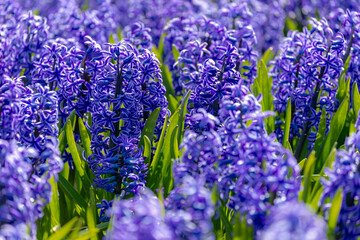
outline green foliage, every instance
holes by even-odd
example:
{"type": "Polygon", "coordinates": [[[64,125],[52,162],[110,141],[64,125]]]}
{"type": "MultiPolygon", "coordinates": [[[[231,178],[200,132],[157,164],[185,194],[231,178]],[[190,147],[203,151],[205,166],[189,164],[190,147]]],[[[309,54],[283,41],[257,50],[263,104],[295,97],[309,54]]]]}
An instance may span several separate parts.
{"type": "MultiPolygon", "coordinates": [[[[37,239],[84,239],[97,240],[101,239],[109,227],[109,223],[99,223],[99,211],[96,206],[102,199],[113,200],[115,195],[96,188],[92,186],[94,176],[83,156],[83,151],[86,159],[92,154],[91,147],[91,135],[86,125],[91,126],[91,115],[87,115],[84,119],[79,118],[74,110],[67,119],[61,119],[65,124],[59,132],[59,149],[61,153],[67,152],[71,154],[75,169],[71,169],[66,162],[63,170],[59,175],[57,180],[53,178],[49,181],[52,187],[52,200],[44,210],[44,217],[37,222],[38,228],[37,239]],[[74,131],[80,134],[80,142],[75,142],[74,131]]],[[[179,147],[183,139],[185,130],[185,118],[191,91],[187,92],[182,96],[176,96],[172,83],[172,76],[167,65],[163,64],[164,49],[163,40],[165,35],[163,33],[158,48],[152,48],[161,63],[162,76],[171,115],[166,116],[159,139],[154,140],[154,129],[160,113],[160,108],[155,109],[146,120],[141,136],[138,147],[142,149],[148,165],[147,186],[155,192],[162,204],[165,199],[173,188],[172,168],[174,160],[181,157],[182,151],[179,147]]],[[[323,209],[318,206],[323,190],[321,179],[326,177],[324,170],[333,164],[336,152],[343,143],[345,137],[355,131],[354,124],[360,109],[360,96],[357,83],[353,84],[350,93],[350,80],[345,78],[346,72],[349,65],[350,56],[346,62],[338,83],[339,87],[336,96],[341,104],[332,117],[329,131],[326,135],[328,113],[323,108],[321,115],[313,151],[308,157],[299,162],[302,172],[302,189],[298,198],[314,209],[319,215],[323,215],[323,209]]],[[[215,185],[212,197],[218,213],[213,217],[214,231],[218,239],[233,239],[237,240],[254,239],[254,230],[247,224],[245,217],[235,213],[227,207],[227,203],[222,201],[215,185]]],[[[264,54],[258,65],[257,76],[252,87],[255,96],[262,96],[261,106],[263,111],[274,111],[272,91],[272,80],[268,73],[269,62],[275,55],[271,47],[264,54]]],[[[286,114],[277,117],[284,121],[282,146],[292,151],[292,146],[296,147],[297,139],[289,144],[290,126],[292,119],[292,104],[290,98],[287,103],[286,114]]],[[[334,232],[341,207],[343,195],[340,189],[333,200],[329,212],[329,238],[334,237],[334,232]]],[[[266,131],[270,134],[275,131],[275,118],[272,116],[265,120],[266,131]]],[[[286,18],[286,28],[294,30],[299,26],[289,18],[286,18]]],[[[178,49],[173,44],[172,53],[176,62],[180,54],[178,49]]],[[[114,36],[110,35],[109,42],[115,42],[114,36]]],[[[306,146],[302,156],[307,157],[306,146]]],[[[117,34],[121,37],[120,28],[117,34]]]]}
{"type": "MultiPolygon", "coordinates": [[[[263,59],[259,61],[257,68],[257,76],[254,81],[253,90],[255,96],[259,96],[260,94],[262,95],[262,99],[261,103],[263,112],[264,111],[273,111],[274,109],[272,93],[272,81],[271,77],[268,76],[268,72],[267,68],[263,59]]],[[[275,121],[273,116],[268,117],[270,118],[265,119],[266,127],[268,133],[270,133],[274,132],[275,128],[275,121]]]]}
{"type": "Polygon", "coordinates": [[[329,155],[332,148],[336,145],[336,141],[337,141],[340,135],[345,124],[346,119],[349,107],[349,95],[347,94],[339,107],[337,111],[334,115],[330,123],[330,130],[328,134],[325,138],[325,140],[321,148],[316,155],[316,159],[318,159],[316,167],[316,170],[319,170],[324,165],[325,161],[329,155]]]}
{"type": "Polygon", "coordinates": [[[151,143],[152,143],[154,132],[157,120],[161,109],[159,107],[154,110],[146,121],[146,122],[141,135],[139,145],[137,146],[142,147],[144,147],[144,137],[146,136],[150,142],[151,143]]]}

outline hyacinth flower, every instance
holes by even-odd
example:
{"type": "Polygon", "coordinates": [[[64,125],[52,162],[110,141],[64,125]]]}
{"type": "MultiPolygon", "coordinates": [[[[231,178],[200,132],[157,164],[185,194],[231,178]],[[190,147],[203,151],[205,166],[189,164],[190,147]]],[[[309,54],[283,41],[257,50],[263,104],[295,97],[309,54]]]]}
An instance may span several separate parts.
{"type": "Polygon", "coordinates": [[[14,18],[4,18],[2,24],[4,27],[5,32],[0,37],[1,41],[1,65],[2,67],[0,73],[9,75],[11,77],[19,77],[21,74],[27,77],[23,80],[28,84],[32,84],[32,77],[34,66],[34,61],[38,60],[42,50],[48,39],[48,27],[46,19],[35,15],[32,12],[19,14],[15,9],[16,5],[12,7],[5,7],[5,13],[8,9],[10,15],[14,18]]]}
{"type": "MultiPolygon", "coordinates": [[[[204,89],[203,91],[193,92],[190,101],[199,96],[202,99],[197,99],[197,102],[203,102],[207,105],[218,97],[216,93],[221,94],[223,86],[228,82],[233,85],[240,81],[250,87],[256,75],[256,60],[257,54],[254,48],[256,41],[255,34],[246,16],[241,15],[246,8],[246,4],[234,4],[223,7],[217,17],[211,18],[204,17],[176,18],[172,20],[165,26],[164,49],[164,60],[170,67],[173,77],[173,83],[176,94],[180,94],[184,90],[196,90],[194,86],[203,85],[198,89],[204,89]],[[176,64],[172,54],[172,50],[173,44],[179,50],[180,55],[176,64]],[[211,69],[207,69],[204,63],[209,63],[215,66],[211,69]],[[235,11],[239,14],[232,14],[231,11],[235,11]],[[209,72],[211,76],[206,76],[209,72]],[[206,79],[210,77],[214,79],[206,79]],[[218,81],[214,81],[216,77],[218,81]]],[[[211,112],[206,105],[202,107],[211,112]]]]}
{"type": "Polygon", "coordinates": [[[129,240],[127,239],[136,240],[168,240],[173,239],[173,235],[169,227],[165,224],[162,216],[162,212],[159,200],[154,195],[149,189],[143,189],[138,193],[140,194],[128,200],[116,200],[113,204],[113,206],[108,213],[111,218],[110,228],[106,234],[105,239],[114,240],[129,240]]]}
{"type": "Polygon", "coordinates": [[[137,148],[142,129],[151,112],[160,107],[160,116],[157,122],[158,130],[154,133],[161,132],[160,128],[168,111],[166,98],[159,67],[159,63],[155,56],[146,49],[141,49],[141,53],[133,46],[125,41],[108,45],[108,50],[104,50],[92,39],[88,38],[88,51],[99,52],[93,64],[104,66],[97,73],[91,76],[92,98],[92,125],[91,129],[93,154],[88,158],[90,167],[96,175],[94,182],[99,187],[116,194],[120,194],[122,197],[130,193],[134,194],[145,185],[145,178],[147,171],[141,149],[137,148]]]}
{"type": "Polygon", "coordinates": [[[0,139],[7,140],[15,139],[18,135],[18,126],[22,117],[20,113],[22,109],[22,99],[29,94],[30,90],[24,87],[22,80],[25,77],[21,77],[12,79],[6,75],[2,75],[0,79],[0,133],[0,139]]]}
{"type": "Polygon", "coordinates": [[[144,23],[140,21],[137,22],[131,25],[125,27],[124,32],[125,37],[124,40],[128,42],[141,51],[141,49],[146,49],[151,50],[152,46],[151,28],[146,27],[144,23]]]}
{"type": "Polygon", "coordinates": [[[0,239],[35,239],[36,227],[35,222],[39,217],[35,204],[36,199],[37,188],[28,181],[32,171],[32,167],[29,158],[36,157],[36,153],[32,149],[19,148],[14,140],[7,141],[1,139],[0,142],[0,239]]]}
{"type": "Polygon", "coordinates": [[[273,113],[261,112],[261,106],[258,99],[254,97],[245,86],[233,86],[230,95],[223,98],[220,105],[220,120],[224,124],[218,130],[223,145],[221,154],[218,160],[217,166],[219,170],[218,185],[220,197],[228,207],[246,218],[246,221],[249,226],[253,226],[255,231],[261,229],[264,225],[265,216],[272,205],[276,205],[286,201],[290,201],[297,198],[301,183],[299,166],[290,152],[282,147],[275,139],[273,135],[267,135],[264,125],[264,119],[273,113]]]}
{"type": "Polygon", "coordinates": [[[326,224],[324,220],[320,217],[315,215],[304,203],[299,203],[295,201],[291,201],[286,203],[275,206],[271,209],[270,215],[266,218],[266,227],[261,231],[259,239],[264,240],[286,239],[301,240],[324,240],[328,239],[327,234],[326,224]]]}
{"type": "MultiPolygon", "coordinates": [[[[339,103],[336,98],[336,94],[338,86],[338,79],[343,68],[343,60],[346,41],[341,33],[334,35],[324,18],[320,22],[313,19],[312,24],[312,28],[309,32],[305,27],[303,32],[289,32],[288,37],[284,39],[279,56],[275,58],[271,75],[273,79],[273,85],[272,90],[274,97],[274,105],[275,109],[281,116],[285,111],[288,100],[291,99],[292,114],[291,119],[292,119],[290,131],[290,144],[293,144],[296,159],[300,159],[306,140],[308,140],[308,152],[312,149],[323,109],[325,109],[327,116],[327,132],[329,129],[329,122],[339,103]],[[297,139],[297,143],[295,146],[295,139],[297,139]]],[[[278,140],[282,141],[282,131],[280,127],[277,130],[278,140]]]]}
{"type": "Polygon", "coordinates": [[[359,66],[360,40],[360,13],[352,11],[347,10],[346,13],[342,14],[340,20],[341,18],[342,27],[340,30],[349,41],[344,59],[350,56],[350,60],[346,75],[347,79],[350,78],[350,88],[351,88],[350,92],[352,92],[352,88],[354,83],[356,82],[358,87],[360,84],[359,66]]]}
{"type": "Polygon", "coordinates": [[[32,92],[22,98],[21,103],[22,107],[19,114],[21,115],[18,125],[18,131],[17,138],[19,146],[35,149],[37,156],[30,159],[29,162],[32,167],[31,172],[28,177],[28,181],[36,188],[36,197],[34,203],[41,216],[42,207],[51,201],[51,186],[48,180],[53,177],[57,178],[57,174],[63,169],[63,162],[61,161],[60,154],[58,147],[58,129],[57,124],[58,120],[57,107],[57,99],[55,91],[49,91],[48,87],[43,87],[38,83],[34,88],[32,92]]]}
{"type": "Polygon", "coordinates": [[[337,150],[333,164],[331,169],[326,167],[325,172],[327,177],[322,179],[324,190],[320,200],[321,202],[327,217],[328,217],[328,211],[331,204],[328,200],[332,200],[338,191],[341,189],[342,199],[341,208],[339,213],[335,230],[335,234],[338,239],[357,239],[360,235],[360,206],[359,202],[360,194],[360,156],[359,152],[360,148],[360,132],[359,127],[360,123],[358,119],[357,126],[358,130],[345,140],[345,149],[341,149],[337,150]]]}
{"type": "Polygon", "coordinates": [[[255,69],[241,75],[242,65],[247,57],[241,54],[241,50],[231,43],[237,43],[232,41],[236,35],[233,38],[232,32],[228,32],[229,40],[219,44],[217,47],[215,43],[212,43],[212,47],[208,49],[208,43],[200,43],[199,41],[189,42],[184,50],[180,52],[180,55],[177,63],[180,67],[180,75],[179,79],[182,83],[185,90],[191,90],[190,103],[190,109],[195,109],[202,108],[216,116],[218,115],[219,106],[219,102],[224,96],[229,94],[228,88],[233,85],[240,84],[248,85],[251,84],[253,78],[253,74],[248,75],[249,78],[243,77],[255,69]]]}
{"type": "Polygon", "coordinates": [[[330,25],[335,31],[342,30],[342,22],[341,17],[345,12],[346,8],[352,11],[360,11],[358,1],[354,0],[334,0],[326,1],[322,0],[318,1],[308,0],[296,0],[294,1],[288,1],[283,3],[285,11],[289,17],[295,21],[298,25],[302,26],[306,26],[309,17],[315,17],[319,16],[328,19],[330,25]]]}
{"type": "MultiPolygon", "coordinates": [[[[127,26],[134,22],[139,21],[143,22],[145,26],[151,29],[151,34],[154,45],[159,45],[160,38],[163,32],[163,29],[168,20],[177,17],[184,17],[190,14],[198,15],[202,14],[206,14],[212,12],[213,6],[212,2],[206,1],[191,1],[169,0],[171,1],[163,0],[152,0],[148,1],[140,0],[126,0],[127,6],[124,12],[129,17],[118,22],[123,26],[127,26]]],[[[124,3],[119,4],[117,1],[114,5],[118,8],[124,8],[124,3]]]]}
{"type": "MultiPolygon", "coordinates": [[[[79,46],[83,51],[86,46],[86,36],[89,36],[97,42],[102,45],[108,42],[110,35],[116,33],[117,29],[114,19],[115,13],[111,4],[110,1],[99,1],[95,8],[82,11],[82,10],[76,0],[69,1],[65,1],[59,1],[57,11],[49,15],[49,25],[51,29],[49,35],[52,39],[61,38],[68,40],[69,42],[67,46],[79,46]]],[[[116,34],[112,37],[117,38],[116,34]]]]}
{"type": "Polygon", "coordinates": [[[282,1],[278,0],[273,1],[271,0],[257,0],[255,1],[249,1],[249,8],[252,13],[251,24],[253,26],[257,40],[256,49],[260,52],[264,52],[268,49],[272,47],[274,52],[277,52],[283,35],[283,26],[285,22],[286,12],[282,5],[282,1]]]}
{"type": "Polygon", "coordinates": [[[190,176],[185,176],[182,181],[177,183],[176,187],[171,191],[165,202],[165,211],[166,209],[165,222],[172,231],[176,239],[187,239],[192,240],[211,239],[215,239],[213,231],[213,226],[211,219],[214,214],[214,206],[211,197],[211,191],[210,191],[204,187],[204,182],[202,178],[198,178],[196,179],[190,176]]]}
{"type": "Polygon", "coordinates": [[[183,151],[182,158],[174,162],[173,170],[174,180],[175,178],[174,184],[181,183],[184,177],[189,176],[196,178],[200,177],[205,178],[206,188],[211,189],[216,182],[219,174],[215,165],[218,159],[221,154],[222,144],[220,136],[216,131],[216,128],[219,124],[219,120],[212,115],[208,113],[203,109],[198,109],[196,113],[192,115],[189,121],[189,127],[186,131],[180,147],[183,151]]]}

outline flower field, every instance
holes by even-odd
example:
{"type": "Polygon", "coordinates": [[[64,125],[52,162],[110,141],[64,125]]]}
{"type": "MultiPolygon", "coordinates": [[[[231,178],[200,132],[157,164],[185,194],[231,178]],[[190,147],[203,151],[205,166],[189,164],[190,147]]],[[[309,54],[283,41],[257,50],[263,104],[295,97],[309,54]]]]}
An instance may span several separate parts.
{"type": "Polygon", "coordinates": [[[360,239],[360,5],[357,0],[273,0],[58,0],[0,0],[0,240],[46,239],[193,240],[355,240],[360,239]]]}

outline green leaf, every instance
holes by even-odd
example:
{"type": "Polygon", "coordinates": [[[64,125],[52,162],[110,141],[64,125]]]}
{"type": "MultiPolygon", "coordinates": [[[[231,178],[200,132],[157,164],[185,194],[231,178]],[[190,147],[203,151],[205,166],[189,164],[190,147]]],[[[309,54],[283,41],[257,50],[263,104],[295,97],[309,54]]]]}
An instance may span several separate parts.
{"type": "Polygon", "coordinates": [[[293,153],[293,150],[289,141],[286,141],[286,142],[284,147],[289,150],[290,150],[291,153],[293,153]]]}
{"type": "Polygon", "coordinates": [[[71,232],[73,225],[79,221],[78,217],[75,217],[72,219],[65,225],[59,230],[57,231],[48,238],[48,240],[56,240],[63,239],[71,232]]]}
{"type": "Polygon", "coordinates": [[[348,70],[351,59],[351,55],[349,55],[345,62],[344,67],[343,74],[346,75],[347,70],[348,70]]]}
{"type": "Polygon", "coordinates": [[[330,130],[327,136],[326,137],[322,148],[317,155],[316,159],[318,159],[316,167],[316,169],[320,169],[323,165],[329,154],[339,137],[345,124],[346,118],[348,112],[349,106],[349,95],[346,95],[346,96],[336,112],[333,117],[330,123],[330,130]]]}
{"type": "MultiPolygon", "coordinates": [[[[331,167],[334,160],[335,160],[336,149],[337,148],[333,147],[325,163],[322,167],[321,172],[320,170],[319,176],[322,177],[325,175],[324,172],[325,168],[327,167],[331,167]]],[[[312,191],[312,195],[311,199],[314,199],[316,195],[318,190],[319,190],[321,186],[320,177],[315,183],[312,191]]]]}
{"type": "Polygon", "coordinates": [[[304,188],[302,196],[304,202],[306,203],[310,203],[311,183],[312,176],[314,172],[315,166],[315,160],[316,160],[315,156],[315,152],[313,151],[307,159],[305,163],[304,180],[304,185],[303,183],[304,188]]]}
{"type": "Polygon", "coordinates": [[[120,27],[117,28],[117,33],[118,41],[121,41],[122,37],[122,32],[120,27]]]}
{"type": "Polygon", "coordinates": [[[275,55],[273,51],[273,47],[271,47],[266,50],[266,51],[263,55],[262,59],[266,66],[267,65],[268,65],[270,61],[275,55]]]}
{"type": "Polygon", "coordinates": [[[145,134],[144,139],[144,148],[143,155],[146,159],[146,163],[149,163],[151,159],[151,147],[152,145],[148,137],[145,134]]]}
{"type": "Polygon", "coordinates": [[[86,214],[85,213],[87,208],[87,204],[85,200],[83,198],[75,189],[62,175],[58,175],[59,181],[58,179],[59,186],[66,195],[72,200],[75,205],[75,209],[78,214],[85,218],[86,218],[86,214]]]}
{"type": "Polygon", "coordinates": [[[172,142],[171,149],[171,157],[175,159],[178,159],[180,157],[179,152],[179,147],[177,139],[177,131],[178,127],[177,125],[173,132],[171,138],[171,144],[172,142]]]}
{"type": "Polygon", "coordinates": [[[66,147],[66,143],[67,144],[65,131],[61,131],[59,137],[58,136],[59,142],[59,148],[61,155],[64,153],[66,147]]]}
{"type": "MultiPolygon", "coordinates": [[[[67,120],[65,127],[66,136],[69,148],[76,170],[79,174],[84,185],[84,191],[88,194],[91,185],[90,180],[88,176],[86,171],[87,167],[87,162],[84,160],[82,160],[82,154],[79,154],[79,149],[81,153],[83,151],[80,145],[76,143],[74,138],[71,121],[67,120]]],[[[80,118],[79,121],[83,121],[80,118]]]]}
{"type": "Polygon", "coordinates": [[[81,233],[81,232],[76,236],[76,240],[84,240],[93,239],[97,239],[97,237],[98,236],[96,236],[99,231],[99,230],[95,228],[96,229],[91,230],[93,231],[88,231],[85,233],[81,233]],[[96,238],[94,238],[95,236],[96,238]]]}
{"type": "Polygon", "coordinates": [[[225,207],[221,206],[218,208],[219,212],[220,218],[222,222],[225,227],[225,230],[227,234],[231,234],[233,232],[233,228],[232,225],[229,220],[224,210],[224,208],[225,207]]]}
{"type": "Polygon", "coordinates": [[[172,159],[171,150],[173,146],[172,139],[174,137],[176,137],[179,119],[179,112],[176,112],[170,119],[170,123],[167,130],[163,147],[160,161],[162,162],[162,170],[160,177],[164,186],[164,196],[166,197],[171,187],[172,173],[172,168],[171,170],[172,163],[171,159],[172,159]],[[173,134],[174,132],[175,136],[173,134]]]}
{"type": "Polygon", "coordinates": [[[159,43],[158,52],[159,50],[160,57],[158,58],[161,62],[162,66],[163,64],[162,59],[163,61],[162,57],[164,53],[164,39],[167,34],[167,33],[164,32],[161,36],[159,43]]]}
{"type": "MultiPolygon", "coordinates": [[[[267,68],[263,60],[259,61],[258,66],[257,76],[254,81],[255,87],[254,85],[255,90],[254,93],[258,96],[261,92],[262,96],[262,100],[261,103],[263,112],[264,111],[273,111],[274,107],[273,105],[272,88],[272,81],[271,77],[268,77],[268,73],[267,68]]],[[[270,118],[265,119],[266,127],[268,133],[272,133],[275,129],[275,121],[273,116],[268,117],[270,118]]]]}
{"type": "MultiPolygon", "coordinates": [[[[73,110],[67,119],[68,122],[70,119],[72,126],[72,130],[74,131],[76,119],[76,112],[77,111],[73,110]]],[[[66,128],[66,126],[63,127],[66,128]]]]}
{"type": "Polygon", "coordinates": [[[342,203],[342,189],[340,188],[335,195],[335,196],[332,202],[329,212],[329,218],[328,222],[329,232],[331,234],[333,234],[336,227],[337,223],[338,216],[340,212],[342,203]]]}
{"type": "MultiPolygon", "coordinates": [[[[110,222],[102,222],[104,223],[97,224],[96,227],[97,231],[103,231],[108,229],[110,224],[108,223],[110,222]]],[[[89,234],[89,229],[85,229],[79,232],[79,237],[81,237],[85,235],[89,234]]]]}
{"type": "Polygon", "coordinates": [[[85,173],[83,164],[82,163],[77,150],[75,140],[73,134],[73,130],[72,126],[71,121],[67,121],[65,126],[66,136],[68,144],[70,151],[72,157],[77,171],[79,172],[80,176],[84,176],[85,173]]]}
{"type": "Polygon", "coordinates": [[[85,156],[87,157],[91,155],[92,154],[91,149],[91,141],[89,136],[88,131],[83,122],[82,119],[79,118],[78,120],[80,136],[81,138],[82,145],[85,151],[85,156]]]}
{"type": "Polygon", "coordinates": [[[355,119],[357,119],[359,118],[360,104],[360,96],[358,88],[357,83],[355,80],[352,87],[352,105],[355,116],[354,114],[355,117],[356,115],[355,119]]]}
{"type": "Polygon", "coordinates": [[[313,148],[315,151],[319,151],[321,149],[321,145],[324,141],[325,135],[326,137],[327,123],[327,114],[325,108],[323,107],[320,120],[318,127],[318,131],[316,135],[316,138],[315,143],[313,148]]]}
{"type": "Polygon", "coordinates": [[[49,204],[49,208],[50,208],[52,222],[51,226],[53,227],[59,224],[60,224],[60,208],[58,192],[58,186],[56,182],[55,184],[55,180],[53,176],[49,181],[49,182],[51,185],[52,189],[52,193],[51,200],[49,204]]]}
{"type": "Polygon", "coordinates": [[[282,144],[286,149],[287,145],[286,147],[289,137],[290,130],[291,118],[291,100],[290,97],[287,103],[286,115],[285,120],[285,126],[283,140],[282,144]]]}
{"type": "Polygon", "coordinates": [[[163,164],[160,160],[162,150],[166,131],[168,122],[168,115],[166,115],[166,116],[162,130],[156,149],[153,160],[149,165],[149,172],[147,178],[148,186],[153,190],[155,190],[159,185],[160,181],[160,177],[157,175],[161,174],[162,168],[162,164],[163,164]]]}
{"type": "Polygon", "coordinates": [[[82,219],[78,219],[80,220],[76,222],[74,227],[73,227],[72,231],[70,235],[67,239],[72,240],[77,240],[78,238],[79,231],[81,230],[82,223],[82,219]]]}
{"type": "Polygon", "coordinates": [[[349,77],[347,81],[345,78],[345,74],[344,72],[340,75],[338,83],[339,85],[337,92],[336,98],[341,102],[343,101],[346,95],[350,93],[350,79],[349,77]]]}
{"type": "MultiPolygon", "coordinates": [[[[93,211],[91,207],[88,207],[87,212],[87,222],[88,228],[90,232],[97,232],[98,230],[96,228],[96,215],[95,217],[93,211]]],[[[91,240],[97,240],[97,236],[95,235],[91,237],[91,240]]]]}
{"type": "Polygon", "coordinates": [[[175,45],[174,43],[172,46],[172,50],[175,61],[176,63],[178,60],[178,58],[180,54],[178,50],[175,45]]]}
{"type": "Polygon", "coordinates": [[[138,146],[139,148],[144,147],[144,136],[148,137],[148,138],[150,141],[151,144],[153,140],[154,132],[160,111],[160,106],[153,111],[146,121],[145,125],[142,131],[140,141],[138,146]]]}
{"type": "Polygon", "coordinates": [[[172,75],[167,65],[161,65],[160,68],[162,72],[163,84],[165,86],[166,90],[166,96],[171,95],[175,96],[175,92],[173,88],[172,77],[172,75]]]}
{"type": "Polygon", "coordinates": [[[171,114],[174,114],[177,109],[179,105],[179,103],[176,98],[172,95],[168,95],[167,97],[168,103],[168,108],[171,112],[171,114]]]}
{"type": "Polygon", "coordinates": [[[310,206],[312,207],[315,212],[317,212],[319,207],[319,203],[323,190],[323,189],[321,186],[315,193],[315,195],[311,198],[311,202],[310,206]]]}
{"type": "Polygon", "coordinates": [[[181,105],[179,118],[178,122],[179,122],[178,134],[177,137],[178,141],[177,141],[179,145],[181,144],[183,136],[185,120],[185,116],[186,116],[188,101],[191,93],[190,89],[186,94],[181,105]]]}
{"type": "Polygon", "coordinates": [[[115,42],[112,32],[109,37],[109,41],[107,41],[111,44],[115,44],[115,42]]]}
{"type": "Polygon", "coordinates": [[[295,23],[288,17],[287,17],[285,21],[285,23],[288,29],[293,31],[297,30],[297,27],[295,23]]]}

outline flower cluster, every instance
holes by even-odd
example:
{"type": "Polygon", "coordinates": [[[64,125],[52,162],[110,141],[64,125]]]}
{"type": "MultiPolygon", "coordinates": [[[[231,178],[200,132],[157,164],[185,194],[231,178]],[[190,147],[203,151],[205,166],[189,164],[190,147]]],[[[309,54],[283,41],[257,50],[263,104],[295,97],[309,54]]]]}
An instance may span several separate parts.
{"type": "Polygon", "coordinates": [[[360,156],[359,152],[360,148],[360,129],[350,137],[346,139],[345,149],[340,149],[336,152],[335,159],[331,169],[327,168],[325,172],[328,178],[321,180],[324,188],[321,201],[323,206],[327,211],[329,208],[328,199],[333,199],[336,193],[341,189],[342,199],[341,209],[339,214],[337,226],[335,230],[339,239],[355,239],[360,236],[360,230],[359,226],[360,222],[360,206],[359,202],[360,194],[360,156]]]}
{"type": "Polygon", "coordinates": [[[27,76],[26,83],[32,83],[32,72],[34,68],[33,62],[38,59],[41,52],[48,39],[48,31],[49,27],[45,18],[37,16],[30,12],[28,13],[23,13],[18,9],[16,4],[11,4],[6,1],[1,7],[5,9],[4,13],[5,17],[1,19],[2,28],[0,46],[1,46],[0,55],[0,74],[6,74],[12,77],[19,77],[21,74],[27,76]]]}
{"type": "Polygon", "coordinates": [[[189,175],[198,179],[205,178],[206,187],[211,189],[215,183],[218,187],[219,195],[229,208],[245,216],[248,224],[254,226],[255,230],[261,229],[268,211],[272,205],[276,205],[285,201],[289,201],[297,198],[300,187],[300,170],[295,159],[289,151],[284,149],[280,144],[276,142],[273,135],[266,135],[264,119],[273,113],[262,112],[260,102],[249,91],[245,86],[236,85],[230,88],[230,94],[222,99],[220,103],[219,118],[223,124],[219,125],[219,120],[201,108],[188,119],[189,127],[185,134],[182,147],[184,148],[183,156],[174,165],[174,185],[179,184],[189,175]]]}
{"type": "Polygon", "coordinates": [[[294,201],[291,201],[272,208],[271,212],[266,221],[267,225],[261,233],[259,239],[265,240],[286,239],[290,239],[299,240],[303,239],[308,240],[324,240],[328,239],[327,237],[326,226],[325,221],[321,218],[315,215],[305,204],[294,201]]]}
{"type": "Polygon", "coordinates": [[[68,46],[77,45],[81,46],[83,49],[85,46],[86,36],[89,36],[101,44],[108,43],[111,33],[116,40],[116,24],[114,21],[114,14],[110,1],[101,1],[96,5],[96,9],[89,9],[85,11],[81,10],[78,4],[75,0],[67,1],[62,1],[58,3],[59,7],[55,13],[49,15],[49,25],[51,28],[50,36],[52,39],[61,38],[65,39],[69,42],[68,46]]]}
{"type": "Polygon", "coordinates": [[[220,118],[224,125],[219,131],[223,145],[223,151],[218,162],[218,166],[220,174],[218,182],[220,197],[227,202],[228,207],[245,215],[249,225],[253,225],[255,230],[263,227],[264,222],[264,218],[271,205],[275,205],[285,201],[289,201],[297,198],[300,187],[300,169],[291,153],[276,142],[273,135],[267,135],[265,128],[264,119],[272,113],[266,112],[261,112],[261,106],[258,101],[249,91],[245,86],[234,86],[232,89],[232,94],[224,98],[221,103],[220,118]]]}
{"type": "Polygon", "coordinates": [[[175,184],[181,183],[183,178],[187,176],[191,176],[195,178],[206,176],[206,185],[210,190],[217,180],[218,174],[215,164],[221,154],[222,143],[219,135],[216,131],[216,127],[219,123],[219,120],[207,112],[203,109],[199,109],[190,119],[190,128],[185,133],[182,144],[180,147],[184,149],[182,157],[174,163],[173,169],[175,181],[175,184]]]}
{"type": "Polygon", "coordinates": [[[115,201],[111,210],[111,215],[112,217],[110,230],[107,233],[105,239],[114,240],[126,240],[130,239],[135,240],[141,239],[148,240],[168,240],[173,239],[172,233],[165,223],[162,217],[161,207],[158,200],[150,190],[145,189],[139,192],[139,195],[129,200],[125,200],[115,201]]]}
{"type": "Polygon", "coordinates": [[[214,207],[211,198],[211,192],[203,186],[203,181],[186,175],[182,180],[172,191],[166,200],[165,206],[166,210],[165,222],[173,232],[177,239],[199,240],[204,239],[215,239],[212,229],[213,228],[211,219],[214,214],[214,207]]]}
{"type": "Polygon", "coordinates": [[[222,8],[219,14],[213,18],[202,17],[182,18],[176,18],[170,21],[165,27],[166,35],[164,39],[164,60],[169,65],[172,72],[175,94],[180,94],[183,88],[186,90],[192,90],[192,94],[189,101],[194,105],[195,109],[203,108],[217,116],[218,102],[224,94],[226,94],[226,86],[242,83],[248,86],[252,83],[256,75],[256,60],[257,54],[253,49],[256,42],[255,34],[248,20],[248,16],[243,13],[246,9],[246,4],[238,3],[229,4],[222,8]],[[181,53],[176,64],[172,53],[172,49],[174,45],[181,53]]]}
{"type": "Polygon", "coordinates": [[[0,139],[8,140],[17,138],[17,133],[16,129],[21,119],[21,115],[20,112],[22,108],[21,105],[22,101],[21,101],[24,96],[28,94],[29,90],[28,88],[24,88],[23,85],[22,78],[17,78],[11,79],[8,75],[3,75],[0,79],[0,110],[1,108],[0,117],[0,139]]]}
{"type": "Polygon", "coordinates": [[[0,140],[0,222],[0,238],[5,239],[30,239],[34,237],[36,232],[35,220],[39,217],[39,209],[36,208],[34,202],[39,200],[37,194],[41,193],[36,191],[36,186],[31,184],[29,181],[32,171],[32,166],[29,161],[31,157],[36,157],[36,153],[30,149],[18,148],[17,144],[12,140],[8,141],[4,140],[0,140]],[[18,228],[15,232],[13,228],[18,228]],[[20,231],[21,228],[25,231],[20,231]]]}
{"type": "Polygon", "coordinates": [[[140,150],[137,146],[142,129],[148,117],[156,108],[160,108],[160,116],[157,122],[155,136],[159,136],[167,110],[167,102],[165,96],[165,89],[163,85],[158,61],[153,54],[146,49],[141,48],[141,52],[126,41],[108,45],[108,50],[103,50],[93,39],[87,38],[88,53],[93,56],[91,65],[84,61],[89,67],[88,76],[91,76],[91,86],[92,106],[90,111],[92,115],[92,149],[93,153],[89,158],[89,165],[96,175],[95,184],[109,191],[119,194],[123,191],[135,193],[145,184],[146,166],[140,150]]]}
{"type": "MultiPolygon", "coordinates": [[[[336,94],[338,86],[338,79],[343,68],[343,59],[346,42],[341,32],[335,35],[323,18],[321,21],[312,20],[312,28],[309,32],[305,27],[303,32],[289,32],[288,37],[284,39],[279,56],[275,58],[272,71],[273,83],[274,105],[275,109],[280,115],[285,112],[288,100],[291,99],[292,109],[290,136],[291,144],[295,137],[299,137],[299,141],[295,154],[296,158],[299,159],[304,143],[306,135],[308,137],[308,150],[311,150],[316,137],[317,129],[322,111],[325,110],[327,115],[327,121],[329,122],[338,105],[336,94]]],[[[277,133],[279,142],[282,140],[282,130],[278,128],[277,133]]]]}

